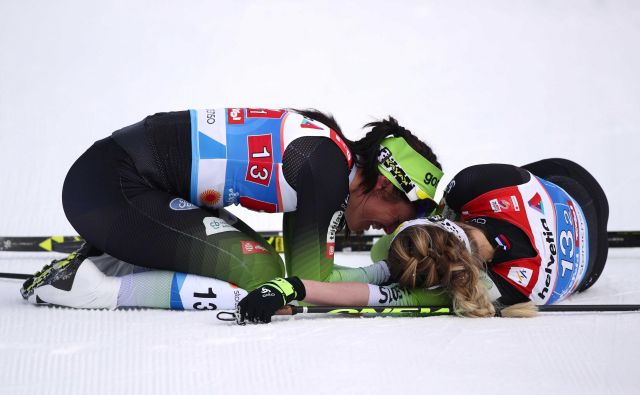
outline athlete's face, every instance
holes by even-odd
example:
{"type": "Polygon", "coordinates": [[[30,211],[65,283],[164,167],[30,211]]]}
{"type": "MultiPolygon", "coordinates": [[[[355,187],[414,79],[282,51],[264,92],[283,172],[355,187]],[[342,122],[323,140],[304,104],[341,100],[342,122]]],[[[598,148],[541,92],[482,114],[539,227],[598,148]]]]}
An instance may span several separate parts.
{"type": "Polygon", "coordinates": [[[353,188],[345,211],[346,222],[352,232],[361,232],[372,227],[375,229],[382,229],[387,233],[392,233],[399,224],[416,216],[416,212],[412,204],[394,191],[395,188],[388,179],[380,175],[373,190],[364,194],[359,186],[353,188]]]}

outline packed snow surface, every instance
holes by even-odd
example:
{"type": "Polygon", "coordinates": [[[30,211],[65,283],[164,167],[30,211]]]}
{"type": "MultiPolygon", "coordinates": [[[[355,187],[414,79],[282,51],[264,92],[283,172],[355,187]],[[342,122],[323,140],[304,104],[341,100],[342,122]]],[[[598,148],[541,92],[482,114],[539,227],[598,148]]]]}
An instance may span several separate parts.
{"type": "MultiPolygon", "coordinates": [[[[563,313],[545,314],[532,319],[465,319],[453,317],[406,318],[361,318],[312,315],[276,318],[272,324],[242,326],[217,320],[214,313],[147,310],[89,311],[34,306],[23,301],[18,292],[20,281],[4,279],[0,284],[0,394],[7,394],[199,394],[303,394],[346,393],[399,394],[427,393],[480,394],[512,393],[525,394],[637,394],[640,369],[640,313],[563,313]]],[[[564,302],[573,304],[618,303],[640,303],[640,249],[613,249],[603,276],[591,289],[564,302]]],[[[13,253],[0,253],[0,271],[29,272],[45,264],[53,255],[13,253]]],[[[362,265],[368,262],[367,254],[350,253],[337,256],[340,264],[362,265]]]]}

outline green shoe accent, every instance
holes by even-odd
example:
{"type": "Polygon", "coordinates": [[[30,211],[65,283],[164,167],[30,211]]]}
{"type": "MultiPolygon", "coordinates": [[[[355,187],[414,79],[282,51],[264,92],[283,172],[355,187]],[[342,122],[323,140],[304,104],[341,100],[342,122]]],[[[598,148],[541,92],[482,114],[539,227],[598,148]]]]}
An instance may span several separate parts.
{"type": "Polygon", "coordinates": [[[72,261],[78,256],[78,252],[74,252],[64,258],[59,260],[54,260],[49,264],[45,265],[41,270],[37,272],[30,278],[25,281],[20,291],[24,299],[26,299],[32,294],[34,289],[44,282],[45,280],[49,278],[52,273],[53,268],[57,272],[68,265],[72,261]]]}

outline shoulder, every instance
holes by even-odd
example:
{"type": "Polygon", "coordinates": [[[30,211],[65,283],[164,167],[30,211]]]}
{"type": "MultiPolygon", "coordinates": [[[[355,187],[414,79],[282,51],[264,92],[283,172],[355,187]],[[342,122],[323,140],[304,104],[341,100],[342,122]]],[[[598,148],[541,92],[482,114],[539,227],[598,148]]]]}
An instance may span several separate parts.
{"type": "Polygon", "coordinates": [[[285,149],[282,167],[285,179],[293,188],[299,192],[303,189],[314,188],[316,194],[336,196],[337,201],[341,202],[348,191],[349,166],[346,159],[339,147],[328,138],[316,136],[305,136],[294,139],[285,149]]]}
{"type": "Polygon", "coordinates": [[[459,172],[447,186],[444,197],[448,207],[455,211],[459,211],[466,203],[487,192],[495,189],[522,184],[530,180],[530,174],[525,170],[517,166],[505,164],[480,164],[465,168],[459,172]]]}
{"type": "Polygon", "coordinates": [[[145,124],[148,128],[181,123],[188,124],[190,123],[190,112],[187,110],[183,111],[163,112],[156,113],[152,115],[147,116],[144,120],[145,124]]]}

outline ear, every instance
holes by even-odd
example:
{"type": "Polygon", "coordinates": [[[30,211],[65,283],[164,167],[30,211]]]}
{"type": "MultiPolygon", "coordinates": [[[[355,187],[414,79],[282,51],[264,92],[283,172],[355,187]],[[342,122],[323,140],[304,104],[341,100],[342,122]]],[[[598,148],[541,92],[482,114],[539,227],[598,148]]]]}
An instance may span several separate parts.
{"type": "Polygon", "coordinates": [[[378,175],[377,182],[376,180],[376,185],[374,186],[374,190],[380,190],[388,191],[393,190],[394,186],[384,175],[378,175]]]}

